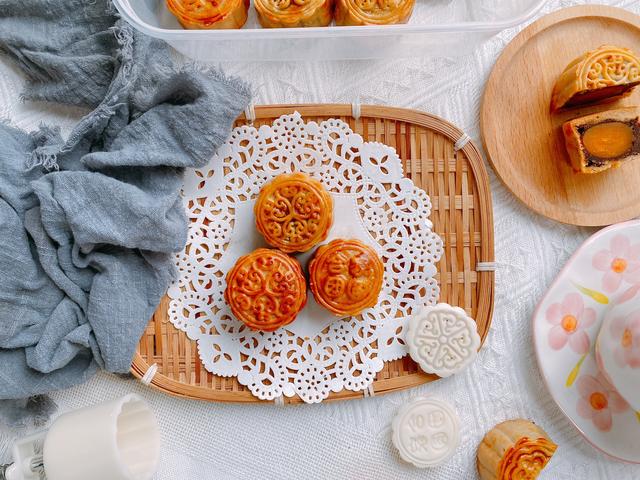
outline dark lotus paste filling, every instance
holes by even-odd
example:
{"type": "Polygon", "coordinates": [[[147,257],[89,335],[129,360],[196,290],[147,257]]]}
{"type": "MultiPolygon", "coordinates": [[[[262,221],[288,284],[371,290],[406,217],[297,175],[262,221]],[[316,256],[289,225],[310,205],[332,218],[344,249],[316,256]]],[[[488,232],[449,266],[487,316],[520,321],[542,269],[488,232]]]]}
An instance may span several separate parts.
{"type": "Polygon", "coordinates": [[[638,122],[638,118],[627,121],[611,120],[607,120],[595,123],[582,125],[577,128],[581,141],[581,147],[585,157],[587,167],[601,167],[612,161],[620,161],[631,155],[640,154],[640,126],[638,122]],[[592,155],[583,145],[582,140],[585,132],[596,125],[606,124],[604,123],[622,123],[631,127],[633,134],[633,141],[630,149],[617,157],[611,158],[603,158],[592,155]]]}
{"type": "Polygon", "coordinates": [[[577,93],[566,103],[565,107],[570,107],[595,103],[607,99],[614,99],[619,96],[623,95],[640,83],[640,82],[633,83],[622,85],[617,85],[605,87],[595,90],[591,90],[577,93]]]}

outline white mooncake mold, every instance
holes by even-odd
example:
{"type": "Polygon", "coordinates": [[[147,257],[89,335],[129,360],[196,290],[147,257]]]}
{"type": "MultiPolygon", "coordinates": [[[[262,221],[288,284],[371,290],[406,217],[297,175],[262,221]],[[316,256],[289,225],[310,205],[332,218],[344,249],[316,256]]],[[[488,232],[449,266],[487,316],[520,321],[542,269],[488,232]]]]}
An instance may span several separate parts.
{"type": "Polygon", "coordinates": [[[481,344],[481,340],[477,332],[477,326],[474,320],[466,314],[464,310],[444,303],[440,303],[434,306],[426,307],[411,317],[405,341],[411,358],[417,363],[424,372],[437,375],[441,377],[447,377],[463,369],[473,361],[481,344]]]}
{"type": "Polygon", "coordinates": [[[459,417],[449,404],[432,397],[418,397],[402,408],[395,418],[392,425],[392,440],[394,445],[398,450],[402,459],[420,468],[434,467],[445,463],[453,454],[459,445],[460,437],[459,417]]]}

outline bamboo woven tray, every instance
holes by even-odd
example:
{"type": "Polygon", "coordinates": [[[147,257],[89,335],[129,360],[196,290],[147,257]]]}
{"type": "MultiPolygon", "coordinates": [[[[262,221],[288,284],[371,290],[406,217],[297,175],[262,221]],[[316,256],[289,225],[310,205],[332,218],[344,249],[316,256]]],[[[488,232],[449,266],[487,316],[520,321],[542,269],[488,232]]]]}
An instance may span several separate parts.
{"type": "MultiPolygon", "coordinates": [[[[494,272],[478,271],[477,263],[494,262],[493,214],[487,173],[479,151],[463,132],[440,118],[414,110],[374,106],[361,106],[358,119],[354,118],[352,105],[275,105],[255,108],[255,126],[269,124],[279,116],[297,111],[308,121],[320,122],[329,118],[337,118],[344,121],[367,141],[381,142],[394,147],[403,161],[405,174],[429,194],[433,208],[431,216],[435,231],[444,241],[444,253],[438,265],[437,280],[440,286],[440,301],[463,307],[476,320],[483,343],[488,332],[492,316],[494,292],[494,272]]],[[[169,394],[190,398],[229,402],[261,402],[233,377],[225,378],[207,372],[199,360],[196,344],[169,322],[167,313],[169,298],[165,297],[145,331],[133,361],[132,373],[142,379],[153,364],[158,366],[150,381],[152,387],[169,394]]],[[[414,362],[408,357],[385,363],[383,370],[378,373],[370,392],[343,391],[331,394],[328,400],[361,398],[372,393],[376,395],[408,388],[439,379],[422,373],[414,362]]],[[[300,403],[298,396],[284,399],[284,403],[300,403]]],[[[242,115],[235,125],[249,123],[242,115]]]]}

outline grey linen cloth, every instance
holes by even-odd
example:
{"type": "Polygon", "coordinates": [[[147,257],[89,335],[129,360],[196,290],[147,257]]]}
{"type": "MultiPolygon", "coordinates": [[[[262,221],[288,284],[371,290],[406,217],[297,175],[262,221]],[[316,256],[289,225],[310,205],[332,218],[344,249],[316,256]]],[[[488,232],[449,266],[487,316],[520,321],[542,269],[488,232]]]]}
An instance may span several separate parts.
{"type": "Polygon", "coordinates": [[[45,126],[30,134],[0,123],[0,398],[20,398],[68,387],[86,380],[100,367],[112,372],[128,372],[137,342],[174,274],[171,254],[182,249],[187,238],[187,223],[179,193],[184,168],[203,166],[229,134],[234,120],[248,102],[251,94],[245,85],[216,71],[201,71],[192,66],[175,67],[166,44],[141,35],[119,19],[107,0],[0,0],[0,50],[15,60],[30,82],[23,97],[92,108],[64,142],[56,128],[45,126]]]}

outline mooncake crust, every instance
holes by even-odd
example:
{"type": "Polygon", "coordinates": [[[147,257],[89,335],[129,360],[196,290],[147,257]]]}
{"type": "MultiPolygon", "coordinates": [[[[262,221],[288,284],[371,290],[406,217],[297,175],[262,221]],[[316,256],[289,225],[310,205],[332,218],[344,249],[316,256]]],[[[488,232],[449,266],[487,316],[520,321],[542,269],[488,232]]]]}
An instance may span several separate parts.
{"type": "Polygon", "coordinates": [[[254,211],[257,229],[264,237],[268,244],[287,253],[304,252],[309,250],[326,239],[333,222],[333,200],[331,196],[320,182],[303,173],[292,173],[278,176],[271,182],[263,187],[255,204],[254,211]]]}
{"type": "Polygon", "coordinates": [[[293,258],[277,250],[261,248],[239,259],[226,276],[227,286],[224,293],[225,299],[235,317],[247,325],[250,329],[270,332],[293,322],[298,314],[305,306],[307,299],[305,278],[300,264],[293,258]]]}
{"type": "Polygon", "coordinates": [[[258,15],[258,19],[261,25],[265,28],[321,27],[329,25],[333,18],[333,14],[334,0],[254,0],[254,6],[258,15]]]}
{"type": "Polygon", "coordinates": [[[565,140],[565,144],[571,165],[574,171],[587,174],[598,173],[611,168],[617,168],[623,163],[640,158],[640,153],[631,153],[622,159],[609,159],[602,165],[590,165],[587,160],[587,155],[583,147],[581,130],[593,126],[606,122],[615,122],[632,123],[639,126],[640,112],[640,107],[629,107],[601,112],[577,118],[564,123],[562,129],[565,140]]]}
{"type": "Polygon", "coordinates": [[[364,310],[376,305],[383,284],[384,270],[383,264],[374,249],[356,239],[336,239],[328,244],[318,248],[313,258],[309,264],[309,282],[310,288],[317,302],[338,317],[354,316],[360,314],[364,310]]]}
{"type": "Polygon", "coordinates": [[[398,24],[407,23],[412,14],[415,3],[415,0],[336,0],[336,6],[335,17],[336,25],[345,26],[377,25],[398,24]]]}
{"type": "Polygon", "coordinates": [[[185,29],[239,29],[245,24],[248,16],[249,0],[166,0],[167,7],[185,29]]]}
{"type": "Polygon", "coordinates": [[[556,111],[566,107],[599,103],[611,102],[631,93],[632,89],[640,82],[640,60],[630,49],[609,45],[604,45],[595,50],[587,52],[570,63],[559,77],[554,87],[551,102],[551,111],[556,111]],[[602,90],[610,92],[602,97],[597,96],[597,92],[602,90]],[[590,100],[588,96],[596,96],[590,100]]]}
{"type": "Polygon", "coordinates": [[[537,478],[542,470],[547,464],[557,449],[557,445],[552,441],[545,431],[529,420],[517,419],[503,422],[497,425],[485,435],[478,449],[477,456],[477,468],[481,480],[533,480],[537,478]]]}

